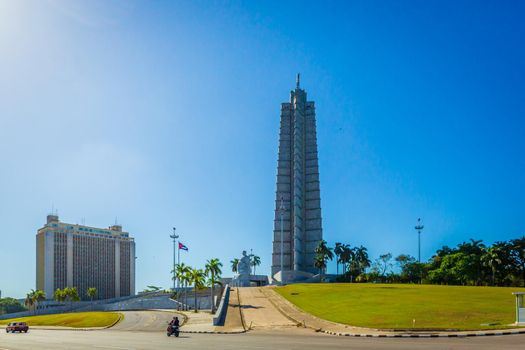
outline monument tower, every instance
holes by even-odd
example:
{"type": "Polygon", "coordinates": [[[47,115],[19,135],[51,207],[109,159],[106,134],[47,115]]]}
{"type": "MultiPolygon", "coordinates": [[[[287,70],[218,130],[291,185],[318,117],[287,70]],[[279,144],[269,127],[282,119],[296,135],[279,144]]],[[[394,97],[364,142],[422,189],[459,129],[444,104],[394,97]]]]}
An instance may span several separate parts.
{"type": "Polygon", "coordinates": [[[307,101],[306,92],[300,88],[300,76],[298,73],[295,90],[290,91],[290,102],[281,103],[280,129],[277,174],[277,181],[272,262],[272,277],[281,270],[281,246],[283,271],[292,271],[289,276],[305,276],[299,272],[305,272],[315,274],[319,271],[314,266],[315,249],[322,238],[322,226],[316,129],[315,106],[313,101],[307,101]],[[281,233],[283,238],[281,243],[281,233]]]}

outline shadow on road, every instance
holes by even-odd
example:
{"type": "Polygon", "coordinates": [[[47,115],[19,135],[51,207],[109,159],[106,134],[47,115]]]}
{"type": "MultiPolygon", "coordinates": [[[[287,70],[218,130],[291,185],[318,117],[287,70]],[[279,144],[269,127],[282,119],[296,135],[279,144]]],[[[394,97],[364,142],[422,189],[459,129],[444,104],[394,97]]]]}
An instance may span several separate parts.
{"type": "Polygon", "coordinates": [[[261,306],[247,305],[231,304],[230,304],[231,307],[245,309],[258,309],[265,308],[261,306]]]}

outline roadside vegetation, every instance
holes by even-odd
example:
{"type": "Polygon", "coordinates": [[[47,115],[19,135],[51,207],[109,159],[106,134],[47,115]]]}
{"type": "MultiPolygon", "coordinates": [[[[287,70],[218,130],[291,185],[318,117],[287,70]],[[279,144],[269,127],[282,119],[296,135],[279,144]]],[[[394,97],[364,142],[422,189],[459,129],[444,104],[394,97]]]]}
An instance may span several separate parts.
{"type": "Polygon", "coordinates": [[[316,251],[315,265],[319,270],[322,277],[325,272],[327,261],[335,258],[337,275],[336,282],[408,283],[474,286],[525,286],[525,236],[513,240],[496,242],[492,245],[485,245],[482,240],[470,240],[459,244],[455,247],[442,246],[427,262],[419,262],[413,256],[406,254],[395,256],[388,252],[380,255],[375,260],[371,260],[366,247],[360,246],[353,247],[348,244],[336,243],[334,248],[327,247],[326,242],[321,241],[316,251]]]}
{"type": "Polygon", "coordinates": [[[13,322],[25,322],[30,326],[56,326],[80,328],[99,327],[107,327],[117,322],[122,317],[122,314],[113,312],[82,312],[80,313],[69,313],[49,315],[32,316],[13,319],[0,320],[0,325],[4,325],[13,322]]]}
{"type": "Polygon", "coordinates": [[[26,311],[27,310],[17,299],[6,297],[8,298],[0,298],[0,315],[11,313],[26,311]]]}
{"type": "Polygon", "coordinates": [[[407,284],[335,283],[322,283],[320,284],[295,284],[276,288],[277,292],[303,310],[320,318],[335,322],[362,327],[389,329],[447,329],[468,330],[508,328],[515,321],[515,298],[511,293],[515,291],[525,291],[525,288],[444,286],[407,284]]]}

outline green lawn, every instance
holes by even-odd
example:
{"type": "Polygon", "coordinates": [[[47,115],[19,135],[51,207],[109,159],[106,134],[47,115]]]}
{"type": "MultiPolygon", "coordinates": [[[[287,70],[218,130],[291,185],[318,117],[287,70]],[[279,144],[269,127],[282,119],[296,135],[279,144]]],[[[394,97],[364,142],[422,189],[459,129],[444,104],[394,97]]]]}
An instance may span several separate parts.
{"type": "Polygon", "coordinates": [[[415,320],[415,328],[436,329],[455,329],[466,330],[504,328],[515,321],[515,298],[511,293],[515,291],[525,291],[523,288],[479,287],[418,285],[385,284],[296,284],[276,288],[277,292],[303,310],[320,318],[349,325],[374,328],[413,328],[413,320],[415,320]]]}
{"type": "Polygon", "coordinates": [[[59,326],[80,328],[93,327],[105,327],[114,324],[120,317],[124,317],[120,313],[110,312],[83,312],[79,313],[69,313],[50,315],[23,317],[14,319],[0,320],[0,325],[6,324],[10,322],[25,322],[30,326],[59,326]]]}

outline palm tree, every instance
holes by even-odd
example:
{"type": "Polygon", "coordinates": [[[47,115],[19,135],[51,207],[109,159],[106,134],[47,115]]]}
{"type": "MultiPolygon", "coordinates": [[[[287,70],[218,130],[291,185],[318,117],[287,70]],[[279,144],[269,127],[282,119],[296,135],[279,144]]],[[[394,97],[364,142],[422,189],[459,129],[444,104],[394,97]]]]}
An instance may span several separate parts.
{"type": "Polygon", "coordinates": [[[205,266],[205,273],[210,275],[211,293],[211,309],[212,313],[215,313],[215,304],[213,299],[214,297],[214,285],[219,281],[215,279],[221,276],[219,275],[222,273],[221,268],[223,265],[219,260],[218,258],[215,258],[208,260],[205,266]]]}
{"type": "Polygon", "coordinates": [[[342,243],[338,242],[335,243],[334,253],[336,257],[336,274],[339,275],[339,264],[341,261],[341,259],[340,258],[343,251],[343,247],[342,243]]]}
{"type": "Polygon", "coordinates": [[[484,253],[481,257],[481,261],[484,267],[490,267],[492,274],[492,285],[495,286],[495,277],[498,266],[502,264],[501,254],[501,250],[497,247],[491,247],[487,249],[484,249],[484,253]]]}
{"type": "Polygon", "coordinates": [[[525,288],[525,235],[523,237],[511,240],[510,242],[511,249],[510,256],[513,262],[512,264],[516,268],[518,273],[521,272],[523,284],[525,288]]]}
{"type": "MultiPolygon", "coordinates": [[[[170,272],[171,276],[172,275],[171,279],[174,281],[178,281],[179,279],[178,280],[177,268],[179,264],[175,264],[173,268],[170,272]]],[[[175,289],[174,287],[173,291],[175,294],[176,296],[177,291],[176,287],[175,289]]]]}
{"type": "Polygon", "coordinates": [[[191,279],[191,267],[187,266],[185,271],[182,277],[182,281],[184,285],[184,302],[186,310],[188,310],[188,287],[190,283],[191,279]]]}
{"type": "Polygon", "coordinates": [[[354,247],[354,255],[355,263],[357,270],[358,274],[362,274],[365,270],[366,268],[370,267],[371,262],[368,255],[367,248],[362,246],[358,247],[354,247]]]}
{"type": "MultiPolygon", "coordinates": [[[[184,293],[184,301],[183,305],[185,309],[187,306],[187,291],[186,289],[189,281],[188,279],[188,275],[190,271],[190,267],[186,265],[184,263],[180,263],[176,265],[174,270],[171,272],[175,274],[173,278],[178,280],[181,288],[184,293]]],[[[177,294],[177,299],[182,299],[182,292],[179,291],[177,294]]]]}
{"type": "Polygon", "coordinates": [[[325,240],[321,240],[315,250],[316,255],[314,259],[314,266],[315,266],[320,269],[320,273],[321,283],[323,280],[323,272],[325,271],[327,264],[327,260],[332,260],[334,256],[332,249],[327,246],[327,242],[325,240]]]}
{"type": "Polygon", "coordinates": [[[44,291],[40,290],[37,289],[36,291],[32,291],[34,303],[36,307],[36,310],[38,310],[38,306],[40,302],[46,300],[46,294],[44,291]]]}
{"type": "Polygon", "coordinates": [[[148,285],[144,291],[145,292],[157,292],[161,290],[163,288],[161,287],[152,285],[148,285]]]}
{"type": "Polygon", "coordinates": [[[251,265],[252,265],[254,270],[253,274],[255,275],[256,269],[256,267],[260,265],[261,264],[261,260],[259,256],[253,255],[251,258],[251,265]]]}
{"type": "MultiPolygon", "coordinates": [[[[182,284],[183,276],[187,271],[188,267],[183,263],[178,263],[180,264],[176,264],[174,269],[171,272],[173,275],[172,279],[175,280],[179,281],[179,284],[182,284]]],[[[179,297],[177,294],[177,298],[179,297]]]]}
{"type": "Polygon", "coordinates": [[[98,293],[97,288],[93,287],[91,287],[87,289],[87,293],[86,293],[89,298],[90,298],[92,306],[92,311],[93,309],[93,300],[94,298],[97,294],[98,293]]]}
{"type": "Polygon", "coordinates": [[[30,311],[34,304],[34,300],[33,296],[34,290],[32,290],[32,291],[26,294],[26,298],[24,302],[24,304],[30,311]]]}
{"type": "Polygon", "coordinates": [[[350,277],[351,283],[353,278],[351,271],[352,271],[351,266],[355,259],[354,258],[354,249],[350,247],[351,246],[347,244],[343,244],[342,247],[342,251],[339,259],[343,266],[343,273],[345,274],[350,271],[350,277]]]}
{"type": "Polygon", "coordinates": [[[64,292],[64,290],[58,288],[58,289],[55,290],[54,295],[54,299],[58,302],[64,302],[66,298],[66,296],[64,292]]]}
{"type": "Polygon", "coordinates": [[[324,257],[322,255],[318,254],[314,257],[314,266],[319,269],[320,279],[321,282],[323,282],[323,272],[326,267],[326,261],[324,257]]]}
{"type": "Polygon", "coordinates": [[[232,272],[236,273],[238,272],[237,268],[239,261],[239,259],[238,258],[234,258],[234,259],[230,261],[231,265],[232,272]]]}
{"type": "Polygon", "coordinates": [[[197,312],[197,293],[198,289],[202,289],[204,285],[205,281],[205,272],[200,269],[191,268],[189,275],[189,282],[193,284],[194,286],[194,312],[197,312]]]}
{"type": "Polygon", "coordinates": [[[79,301],[80,299],[78,293],[78,291],[76,287],[67,287],[63,289],[63,291],[66,300],[69,300],[70,304],[70,309],[72,309],[73,302],[75,301],[79,301]]]}

